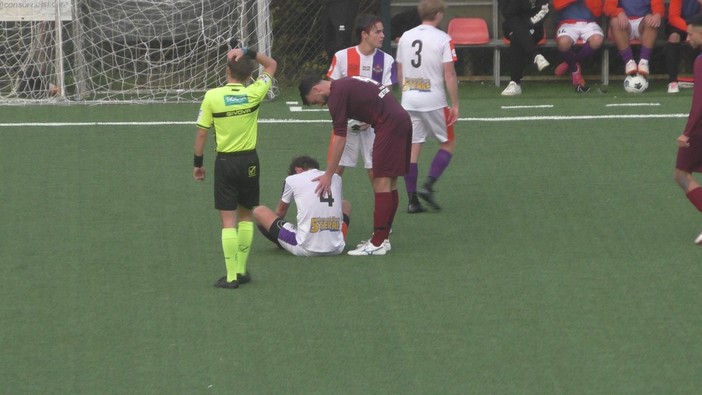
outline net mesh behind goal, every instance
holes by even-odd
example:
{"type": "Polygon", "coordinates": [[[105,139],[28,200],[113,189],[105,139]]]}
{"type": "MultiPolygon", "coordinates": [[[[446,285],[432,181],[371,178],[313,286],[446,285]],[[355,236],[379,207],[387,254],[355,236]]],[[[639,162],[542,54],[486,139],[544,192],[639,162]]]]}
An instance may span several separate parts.
{"type": "Polygon", "coordinates": [[[139,102],[199,100],[206,90],[222,84],[224,80],[225,56],[232,38],[238,40],[241,46],[249,46],[269,54],[272,40],[268,11],[270,0],[63,0],[57,2],[42,0],[19,0],[15,3],[2,1],[4,9],[0,10],[0,102],[6,103],[42,100],[57,101],[124,101],[139,102]]]}

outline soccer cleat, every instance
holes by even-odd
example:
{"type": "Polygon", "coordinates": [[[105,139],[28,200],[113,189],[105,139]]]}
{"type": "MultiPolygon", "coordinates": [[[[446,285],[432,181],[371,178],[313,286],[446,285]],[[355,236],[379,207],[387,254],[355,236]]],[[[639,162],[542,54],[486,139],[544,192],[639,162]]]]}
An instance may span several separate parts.
{"type": "Polygon", "coordinates": [[[504,96],[513,96],[520,95],[522,92],[521,86],[515,82],[514,81],[510,81],[506,88],[502,91],[501,95],[504,96]]]}
{"type": "Polygon", "coordinates": [[[239,283],[238,278],[234,281],[230,282],[227,281],[227,276],[225,276],[221,278],[214,284],[214,287],[226,289],[235,289],[239,287],[239,283]]]}
{"type": "Polygon", "coordinates": [[[572,84],[575,86],[582,85],[580,86],[585,86],[586,84],[581,72],[581,68],[579,64],[577,64],[577,68],[576,71],[571,73],[572,77],[572,84]]]}
{"type": "Polygon", "coordinates": [[[625,74],[629,75],[633,75],[637,74],[637,65],[635,61],[634,60],[630,60],[626,63],[625,68],[625,74]]]}
{"type": "Polygon", "coordinates": [[[578,93],[585,93],[589,92],[590,89],[591,88],[586,85],[578,85],[575,87],[575,91],[578,93]]]}
{"type": "Polygon", "coordinates": [[[417,191],[418,196],[427,202],[433,209],[437,210],[441,210],[441,208],[435,199],[433,189],[425,185],[425,186],[418,188],[417,191]]]}
{"type": "Polygon", "coordinates": [[[667,93],[679,93],[679,87],[678,82],[670,82],[668,85],[667,93]]]}
{"type": "Polygon", "coordinates": [[[418,203],[409,203],[408,207],[407,212],[411,214],[418,213],[422,213],[427,211],[428,210],[421,205],[421,204],[417,202],[418,203]]]}
{"type": "Polygon", "coordinates": [[[698,245],[702,245],[702,233],[700,233],[695,240],[695,244],[698,245]]]}
{"type": "Polygon", "coordinates": [[[644,77],[648,77],[649,73],[649,64],[648,60],[644,59],[641,59],[638,65],[638,70],[637,68],[638,73],[644,77]]]}
{"type": "Polygon", "coordinates": [[[236,281],[240,284],[238,285],[242,285],[251,281],[251,276],[249,272],[248,271],[243,274],[239,273],[237,273],[237,279],[236,281]]]}
{"type": "Polygon", "coordinates": [[[550,65],[550,64],[541,54],[537,54],[534,59],[534,63],[536,64],[539,71],[541,71],[550,65]]]}
{"type": "MultiPolygon", "coordinates": [[[[383,247],[385,247],[385,250],[389,252],[392,248],[389,239],[385,239],[383,242],[383,247]]],[[[361,242],[357,244],[356,248],[360,248],[365,244],[370,242],[370,240],[362,240],[361,242]]]]}
{"type": "Polygon", "coordinates": [[[385,255],[387,251],[384,246],[384,243],[379,246],[375,246],[369,241],[361,244],[361,246],[353,250],[348,251],[348,255],[355,256],[364,256],[381,255],[385,255]]]}
{"type": "Polygon", "coordinates": [[[556,66],[554,73],[557,76],[563,76],[569,68],[569,65],[565,62],[563,62],[556,66]]]}

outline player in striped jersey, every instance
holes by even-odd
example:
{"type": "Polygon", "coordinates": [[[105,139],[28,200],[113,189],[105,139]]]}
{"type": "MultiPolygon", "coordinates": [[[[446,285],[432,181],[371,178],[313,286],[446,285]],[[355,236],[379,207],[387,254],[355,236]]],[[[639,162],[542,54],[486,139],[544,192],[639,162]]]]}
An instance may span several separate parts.
{"type": "MultiPolygon", "coordinates": [[[[328,78],[335,80],[345,77],[360,76],[370,78],[383,85],[389,86],[397,82],[394,58],[381,50],[385,35],[383,23],[379,17],[371,15],[362,15],[357,18],[355,32],[355,37],[360,44],[336,52],[327,73],[328,78]]],[[[368,173],[371,184],[373,179],[372,166],[372,149],[375,135],[372,126],[355,120],[349,120],[346,143],[342,157],[336,172],[341,176],[346,167],[355,167],[360,153],[364,167],[368,173]]],[[[335,135],[332,134],[332,142],[335,135]]]]}

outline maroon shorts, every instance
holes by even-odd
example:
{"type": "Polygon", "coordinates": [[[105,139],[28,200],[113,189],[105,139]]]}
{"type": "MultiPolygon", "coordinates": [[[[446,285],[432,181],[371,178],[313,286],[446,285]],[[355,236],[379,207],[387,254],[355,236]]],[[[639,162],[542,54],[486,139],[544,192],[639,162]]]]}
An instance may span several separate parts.
{"type": "Polygon", "coordinates": [[[399,119],[394,119],[390,122],[375,125],[375,138],[373,147],[372,166],[374,177],[397,177],[406,175],[409,171],[412,131],[412,125],[409,115],[405,114],[399,119]]]}
{"type": "Polygon", "coordinates": [[[702,136],[694,136],[689,139],[689,147],[683,148],[678,148],[676,163],[676,168],[690,173],[695,172],[702,172],[702,136]]]}

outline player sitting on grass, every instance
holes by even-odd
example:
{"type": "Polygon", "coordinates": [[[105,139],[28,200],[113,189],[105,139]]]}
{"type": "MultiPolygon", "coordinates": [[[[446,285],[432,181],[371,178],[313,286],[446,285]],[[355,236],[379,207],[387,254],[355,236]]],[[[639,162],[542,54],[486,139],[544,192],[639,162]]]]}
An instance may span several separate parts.
{"type": "Polygon", "coordinates": [[[255,220],[262,234],[280,247],[297,256],[313,256],[336,255],[342,253],[345,246],[345,236],[350,220],[351,203],[343,199],[341,177],[337,174],[333,174],[330,191],[320,196],[316,191],[317,183],[311,181],[325,173],[319,169],[319,162],[308,156],[300,156],[293,159],[289,168],[288,176],[285,180],[281,199],[275,212],[265,206],[257,206],[253,212],[255,220]],[[297,208],[297,225],[284,221],[285,216],[293,200],[297,208]]]}

